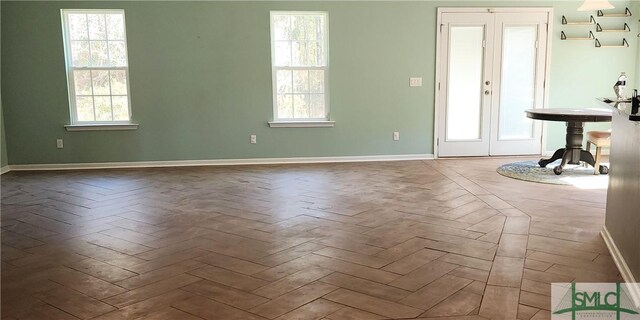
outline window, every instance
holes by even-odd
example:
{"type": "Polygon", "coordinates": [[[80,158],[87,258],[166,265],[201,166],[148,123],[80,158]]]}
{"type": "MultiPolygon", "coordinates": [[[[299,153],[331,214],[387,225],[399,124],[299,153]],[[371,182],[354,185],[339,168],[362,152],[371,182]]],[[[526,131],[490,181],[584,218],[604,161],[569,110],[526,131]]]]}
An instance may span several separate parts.
{"type": "Polygon", "coordinates": [[[272,71],[273,75],[274,115],[274,122],[301,121],[327,121],[329,111],[327,90],[328,86],[328,39],[327,12],[271,12],[272,71]]]}
{"type": "Polygon", "coordinates": [[[65,50],[71,117],[71,124],[106,124],[129,123],[130,119],[130,109],[128,67],[124,10],[62,10],[63,34],[65,50]]]}

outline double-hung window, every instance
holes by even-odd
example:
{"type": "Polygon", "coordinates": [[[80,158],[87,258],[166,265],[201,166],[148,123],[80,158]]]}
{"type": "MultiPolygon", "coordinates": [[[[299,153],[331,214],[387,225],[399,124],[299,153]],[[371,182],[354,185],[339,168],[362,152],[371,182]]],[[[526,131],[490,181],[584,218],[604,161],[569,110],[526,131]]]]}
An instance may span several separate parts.
{"type": "Polygon", "coordinates": [[[129,123],[131,116],[128,71],[128,62],[124,10],[70,10],[63,9],[62,14],[63,34],[65,50],[71,119],[72,125],[112,124],[129,123]]]}
{"type": "Polygon", "coordinates": [[[285,122],[324,121],[328,120],[329,109],[328,98],[328,74],[329,70],[328,51],[328,16],[326,12],[271,12],[272,74],[273,78],[274,122],[285,122]]]}

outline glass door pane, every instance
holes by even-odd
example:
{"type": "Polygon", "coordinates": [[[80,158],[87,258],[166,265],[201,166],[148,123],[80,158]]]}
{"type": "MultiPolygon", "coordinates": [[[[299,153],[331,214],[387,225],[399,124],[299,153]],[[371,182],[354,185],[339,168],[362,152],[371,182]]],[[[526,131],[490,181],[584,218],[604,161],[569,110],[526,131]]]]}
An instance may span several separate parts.
{"type": "Polygon", "coordinates": [[[476,140],[481,139],[482,122],[482,83],[484,60],[484,49],[483,44],[485,31],[484,26],[451,26],[449,41],[449,59],[446,125],[446,140],[476,140]]]}
{"type": "Polygon", "coordinates": [[[536,55],[537,25],[505,25],[503,29],[501,78],[498,140],[509,140],[530,139],[534,138],[534,129],[533,120],[527,118],[524,111],[535,107],[536,83],[536,55]]]}

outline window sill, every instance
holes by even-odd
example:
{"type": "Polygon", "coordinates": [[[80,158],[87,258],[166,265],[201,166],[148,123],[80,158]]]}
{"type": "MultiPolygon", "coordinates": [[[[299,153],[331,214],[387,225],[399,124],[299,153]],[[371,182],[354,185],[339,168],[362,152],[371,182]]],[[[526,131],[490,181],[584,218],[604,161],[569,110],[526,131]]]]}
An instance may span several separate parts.
{"type": "Polygon", "coordinates": [[[109,131],[132,130],[137,130],[139,125],[130,123],[120,123],[116,124],[78,124],[66,125],[64,126],[67,131],[109,131]]]}
{"type": "Polygon", "coordinates": [[[330,127],[334,127],[336,121],[323,120],[321,121],[274,121],[268,122],[269,126],[273,128],[307,128],[330,127]]]}

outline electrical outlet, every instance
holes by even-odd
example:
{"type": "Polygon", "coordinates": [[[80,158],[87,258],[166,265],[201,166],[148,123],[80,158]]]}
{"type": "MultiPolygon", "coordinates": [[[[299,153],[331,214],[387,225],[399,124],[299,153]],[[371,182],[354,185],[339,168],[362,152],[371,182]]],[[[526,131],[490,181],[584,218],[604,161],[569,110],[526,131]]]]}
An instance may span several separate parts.
{"type": "Polygon", "coordinates": [[[62,149],[64,147],[63,140],[64,139],[56,139],[56,145],[58,149],[62,149]]]}
{"type": "Polygon", "coordinates": [[[410,87],[421,87],[422,85],[422,77],[410,77],[410,87]]]}
{"type": "Polygon", "coordinates": [[[256,144],[257,142],[257,136],[255,134],[251,134],[253,135],[250,135],[250,143],[252,144],[256,144]]]}
{"type": "Polygon", "coordinates": [[[393,139],[394,141],[398,141],[400,138],[399,132],[393,132],[393,139]]]}

